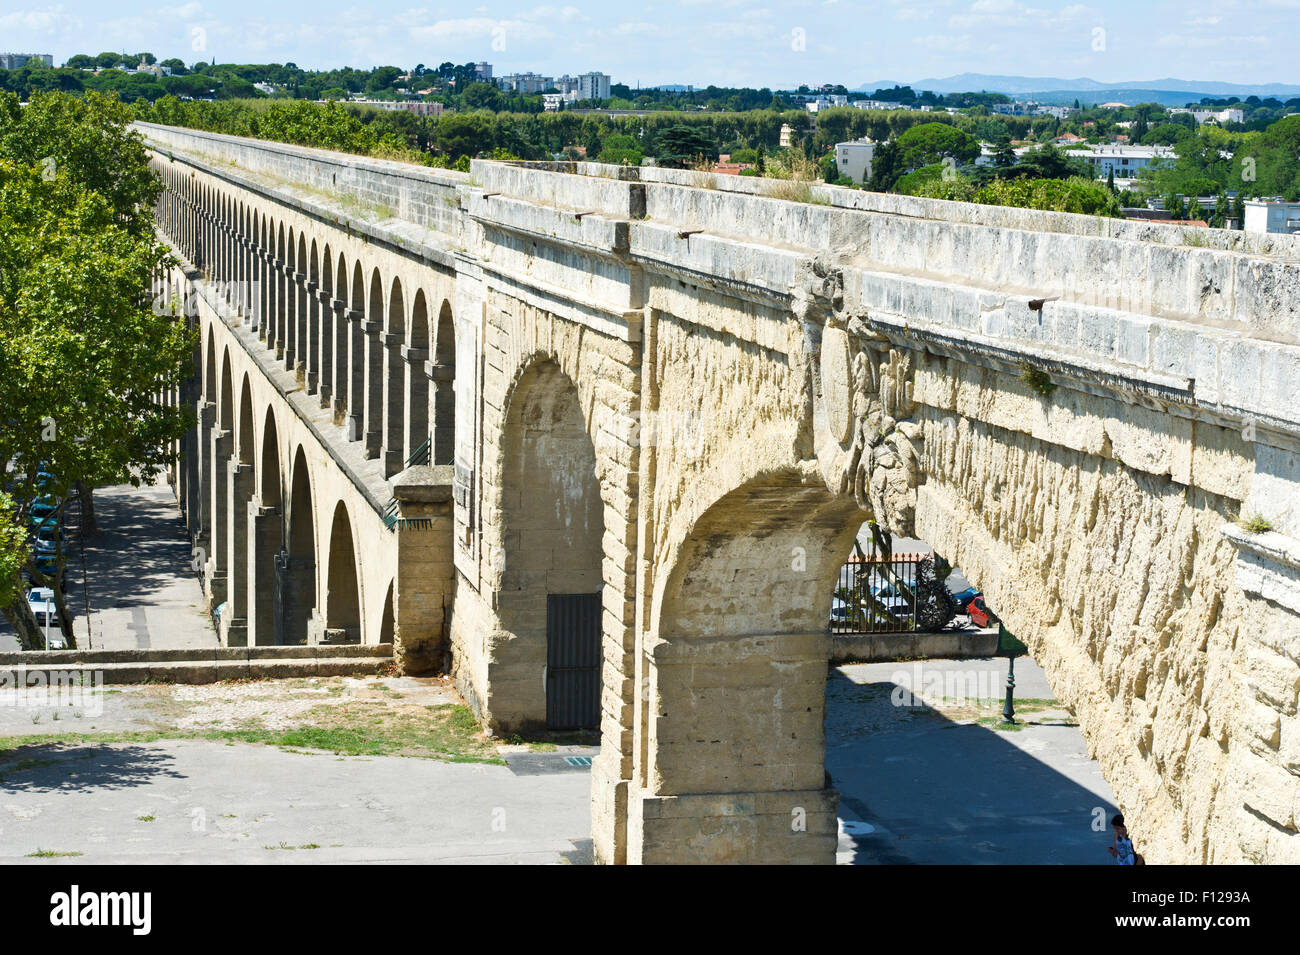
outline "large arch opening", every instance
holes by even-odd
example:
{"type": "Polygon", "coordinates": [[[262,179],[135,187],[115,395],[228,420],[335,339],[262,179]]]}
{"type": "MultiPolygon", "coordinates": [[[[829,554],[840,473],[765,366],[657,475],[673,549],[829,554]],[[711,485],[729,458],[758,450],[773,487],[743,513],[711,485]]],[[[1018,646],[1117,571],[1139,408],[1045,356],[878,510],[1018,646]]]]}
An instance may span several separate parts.
{"type": "Polygon", "coordinates": [[[371,274],[368,302],[364,325],[364,420],[366,457],[377,457],[383,448],[383,417],[384,349],[382,332],[385,327],[385,295],[379,272],[376,267],[371,274]]]}
{"type": "Polygon", "coordinates": [[[365,371],[364,349],[365,283],[360,262],[354,263],[351,288],[351,308],[348,318],[348,347],[345,365],[349,379],[348,398],[348,440],[361,440],[364,435],[365,371]]]}
{"type": "Polygon", "coordinates": [[[346,506],[340,500],[335,509],[330,533],[324,640],[328,643],[360,643],[362,639],[360,596],[358,575],[351,523],[346,506]]]}
{"type": "Polygon", "coordinates": [[[221,627],[229,646],[246,645],[248,620],[250,615],[249,588],[250,567],[248,534],[251,504],[255,493],[256,428],[249,376],[245,374],[242,383],[237,436],[234,459],[231,466],[228,492],[230,564],[228,612],[222,616],[221,627]]]}
{"type": "Polygon", "coordinates": [[[502,628],[514,636],[497,648],[498,672],[493,678],[508,680],[515,690],[493,710],[493,723],[519,731],[596,729],[599,723],[604,517],[593,442],[588,433],[576,385],[552,360],[533,365],[518,382],[507,412],[503,475],[503,540],[505,559],[501,568],[499,618],[502,628]]]}
{"type": "Polygon", "coordinates": [[[405,338],[405,315],[404,300],[400,279],[394,278],[389,298],[387,321],[381,347],[384,368],[383,375],[383,440],[385,477],[390,476],[402,469],[404,458],[403,448],[405,439],[404,414],[405,378],[402,354],[405,338]]]}
{"type": "Polygon", "coordinates": [[[287,364],[299,381],[305,383],[309,344],[307,299],[308,287],[305,283],[310,273],[310,268],[307,258],[307,249],[304,233],[299,229],[297,240],[297,248],[294,263],[294,271],[290,280],[292,295],[292,312],[290,320],[293,327],[290,344],[292,358],[287,364]]]}
{"type": "Polygon", "coordinates": [[[629,862],[680,860],[681,845],[690,843],[704,862],[834,862],[838,829],[835,794],[825,779],[825,687],[831,640],[826,620],[826,599],[864,516],[850,497],[830,494],[819,473],[790,469],[756,477],[712,503],[677,546],[671,570],[655,602],[652,627],[658,637],[640,679],[645,693],[637,703],[636,796],[631,805],[629,862]],[[740,799],[753,808],[743,816],[730,816],[727,806],[740,799]]]}
{"type": "Polygon", "coordinates": [[[217,427],[213,432],[208,463],[212,496],[211,510],[212,524],[211,532],[212,558],[209,586],[210,609],[217,610],[227,599],[229,564],[229,499],[228,495],[229,473],[233,445],[234,405],[230,350],[227,346],[223,355],[221,375],[220,396],[217,408],[217,427]]]}
{"type": "Polygon", "coordinates": [[[334,377],[334,363],[335,321],[332,250],[326,243],[321,260],[320,286],[319,295],[320,302],[319,355],[319,396],[322,407],[329,407],[332,398],[334,377]]]}
{"type": "Polygon", "coordinates": [[[335,330],[334,371],[332,379],[334,420],[336,424],[342,423],[348,407],[350,382],[347,360],[350,339],[349,320],[347,305],[349,301],[348,282],[348,272],[344,257],[340,253],[334,277],[337,283],[333,305],[335,330]]]}
{"type": "Polygon", "coordinates": [[[307,282],[305,293],[307,310],[305,346],[305,378],[308,394],[316,393],[319,384],[320,374],[321,332],[321,312],[319,299],[320,277],[320,256],[316,240],[313,237],[308,261],[307,282]]]}
{"type": "MultiPolygon", "coordinates": [[[[405,459],[409,459],[422,444],[431,439],[429,424],[429,380],[423,367],[429,356],[430,331],[426,297],[422,289],[417,292],[413,305],[408,348],[405,356],[406,408],[407,433],[404,451],[405,459]]],[[[442,463],[431,457],[431,463],[442,463]]]]}
{"type": "Polygon", "coordinates": [[[250,505],[248,514],[250,542],[249,596],[251,607],[249,617],[249,643],[259,645],[283,643],[281,634],[283,573],[281,556],[282,544],[282,509],[283,481],[280,460],[280,447],[274,413],[268,408],[262,432],[261,452],[257,475],[256,500],[250,505]]]}
{"type": "Polygon", "coordinates": [[[212,436],[216,421],[218,390],[215,337],[211,324],[208,325],[206,340],[206,359],[204,365],[202,402],[196,424],[198,448],[196,458],[198,469],[195,492],[197,499],[197,508],[193,513],[192,527],[195,544],[205,552],[201,560],[205,561],[212,548],[212,478],[214,449],[212,436]]]}
{"type": "Polygon", "coordinates": [[[297,255],[295,228],[291,226],[288,230],[283,274],[280,280],[284,290],[284,302],[282,314],[282,347],[277,353],[277,358],[282,358],[286,369],[293,370],[298,349],[296,313],[298,297],[295,276],[300,267],[297,255]]]}
{"type": "Polygon", "coordinates": [[[433,407],[433,464],[453,465],[455,454],[455,425],[456,409],[455,396],[456,348],[454,321],[449,301],[444,301],[439,314],[434,357],[431,369],[434,390],[433,407]]]}
{"type": "Polygon", "coordinates": [[[284,609],[283,642],[287,644],[306,644],[308,637],[308,627],[316,606],[316,554],[314,528],[314,512],[310,478],[303,448],[299,445],[294,458],[289,501],[287,537],[288,546],[284,572],[283,603],[284,609]]]}

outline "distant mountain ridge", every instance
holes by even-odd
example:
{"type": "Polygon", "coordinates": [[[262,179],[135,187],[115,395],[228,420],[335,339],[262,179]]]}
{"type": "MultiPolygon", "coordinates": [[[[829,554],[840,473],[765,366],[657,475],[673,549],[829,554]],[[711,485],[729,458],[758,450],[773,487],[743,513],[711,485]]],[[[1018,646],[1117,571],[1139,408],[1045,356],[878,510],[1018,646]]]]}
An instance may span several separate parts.
{"type": "Polygon", "coordinates": [[[938,93],[980,92],[997,92],[1014,96],[1033,95],[1037,98],[1071,99],[1078,98],[1082,101],[1097,102],[1124,98],[1117,95],[1100,98],[1095,94],[1161,94],[1141,97],[1144,101],[1193,100],[1208,96],[1216,97],[1257,95],[1263,97],[1274,96],[1284,99],[1300,96],[1300,85],[1279,83],[1241,84],[1216,81],[1198,81],[1170,78],[1150,80],[1104,83],[1087,78],[1033,77],[975,73],[963,73],[943,78],[926,78],[903,84],[890,80],[863,83],[857,90],[869,92],[898,85],[907,85],[917,91],[928,90],[938,93]]]}

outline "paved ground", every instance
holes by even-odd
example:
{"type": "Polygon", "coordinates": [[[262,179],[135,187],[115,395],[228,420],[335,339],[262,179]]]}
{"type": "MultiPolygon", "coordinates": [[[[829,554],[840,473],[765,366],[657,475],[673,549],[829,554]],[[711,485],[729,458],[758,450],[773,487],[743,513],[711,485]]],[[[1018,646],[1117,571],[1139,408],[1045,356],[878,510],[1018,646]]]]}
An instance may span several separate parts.
{"type": "Polygon", "coordinates": [[[1005,660],[846,665],[833,672],[827,688],[827,767],[841,796],[840,862],[860,864],[933,863],[968,864],[1108,864],[1109,818],[1116,810],[1113,796],[1070,714],[1057,706],[1041,669],[1024,657],[1016,663],[1016,707],[1022,728],[1014,732],[998,728],[1007,668],[1005,660]]]}
{"type": "MultiPolygon", "coordinates": [[[[385,706],[429,710],[460,702],[445,680],[336,678],[188,687],[111,687],[53,710],[0,689],[0,737],[78,734],[70,744],[0,750],[0,862],[582,862],[590,860],[588,747],[509,745],[496,750],[508,766],[387,755],[349,756],[255,743],[175,739],[106,742],[83,736],[170,727],[180,734],[252,726],[278,732],[299,726],[328,703],[364,706],[366,727],[385,706]],[[29,856],[41,850],[82,854],[44,859],[29,856]]],[[[921,664],[848,665],[833,672],[828,682],[827,765],[841,794],[841,863],[1108,863],[1106,822],[1114,802],[1068,713],[1055,706],[1041,670],[1023,658],[1016,668],[1022,730],[995,730],[1006,661],[932,661],[921,664]]]]}
{"type": "MultiPolygon", "coordinates": [[[[98,489],[94,496],[100,533],[85,540],[85,563],[91,611],[89,647],[96,649],[168,648],[216,646],[218,642],[204,607],[202,590],[191,567],[190,547],[171,487],[165,483],[137,488],[127,485],[98,489]]],[[[73,542],[67,569],[68,604],[75,615],[74,630],[80,647],[87,647],[86,592],[83,588],[81,553],[73,542]]],[[[0,616],[0,651],[18,650],[16,636],[0,616]]]]}
{"type": "Polygon", "coordinates": [[[589,860],[589,770],[568,766],[560,753],[544,755],[555,771],[516,775],[509,766],[441,762],[403,757],[331,757],[247,744],[223,744],[180,740],[145,745],[75,746],[63,751],[46,766],[22,774],[21,784],[6,782],[0,794],[0,860],[6,863],[48,861],[27,857],[33,850],[82,853],[63,861],[91,863],[419,863],[448,862],[548,863],[589,860]]]}
{"type": "Polygon", "coordinates": [[[0,750],[0,863],[320,863],[369,862],[552,863],[589,861],[589,766],[595,747],[510,745],[467,749],[466,758],[505,758],[506,765],[401,756],[342,756],[290,746],[194,739],[122,740],[122,734],[169,727],[178,734],[242,727],[276,731],[303,726],[321,708],[366,707],[356,726],[364,736],[384,709],[427,710],[460,702],[444,679],[327,679],[179,686],[103,687],[87,698],[65,699],[60,720],[52,719],[53,706],[0,689],[0,735],[34,740],[21,749],[0,750]],[[48,742],[45,734],[62,735],[68,743],[48,742]],[[85,736],[114,734],[100,741],[85,736]]]}

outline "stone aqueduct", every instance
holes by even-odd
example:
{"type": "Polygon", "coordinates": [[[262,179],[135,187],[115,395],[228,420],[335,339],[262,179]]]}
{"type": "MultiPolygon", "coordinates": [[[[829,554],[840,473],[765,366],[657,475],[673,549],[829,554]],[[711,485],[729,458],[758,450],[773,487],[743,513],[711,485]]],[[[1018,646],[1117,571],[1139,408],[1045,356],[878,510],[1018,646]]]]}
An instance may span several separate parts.
{"type": "Polygon", "coordinates": [[[157,218],[181,263],[162,282],[162,302],[189,301],[199,340],[193,381],[176,397],[198,409],[174,480],[227,642],[392,641],[397,661],[411,672],[446,667],[483,724],[499,734],[547,725],[548,619],[555,595],[591,595],[599,614],[601,751],[593,767],[592,814],[596,858],[608,862],[834,860],[837,794],[825,784],[823,719],[831,584],[863,519],[927,540],[984,590],[1069,704],[1149,859],[1160,862],[1300,862],[1300,456],[1300,245],[1297,240],[923,200],[671,170],[474,162],[470,175],[163,127],[141,126],[166,187],[157,218]]]}

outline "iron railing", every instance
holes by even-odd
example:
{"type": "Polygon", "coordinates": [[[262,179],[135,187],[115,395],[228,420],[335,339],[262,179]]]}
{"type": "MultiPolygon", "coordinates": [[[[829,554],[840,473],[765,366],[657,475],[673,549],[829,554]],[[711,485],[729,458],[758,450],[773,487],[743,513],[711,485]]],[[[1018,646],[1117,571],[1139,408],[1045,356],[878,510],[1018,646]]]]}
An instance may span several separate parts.
{"type": "Polygon", "coordinates": [[[430,464],[432,455],[432,436],[429,436],[418,446],[406,460],[405,465],[407,467],[430,464]]]}
{"type": "Polygon", "coordinates": [[[395,527],[399,519],[398,510],[398,502],[395,498],[391,498],[382,515],[384,525],[388,530],[392,531],[395,527]]]}
{"type": "Polygon", "coordinates": [[[869,553],[858,551],[841,568],[831,603],[829,624],[832,634],[848,634],[912,632],[917,626],[915,590],[918,564],[932,555],[920,553],[881,554],[873,548],[869,553]]]}

